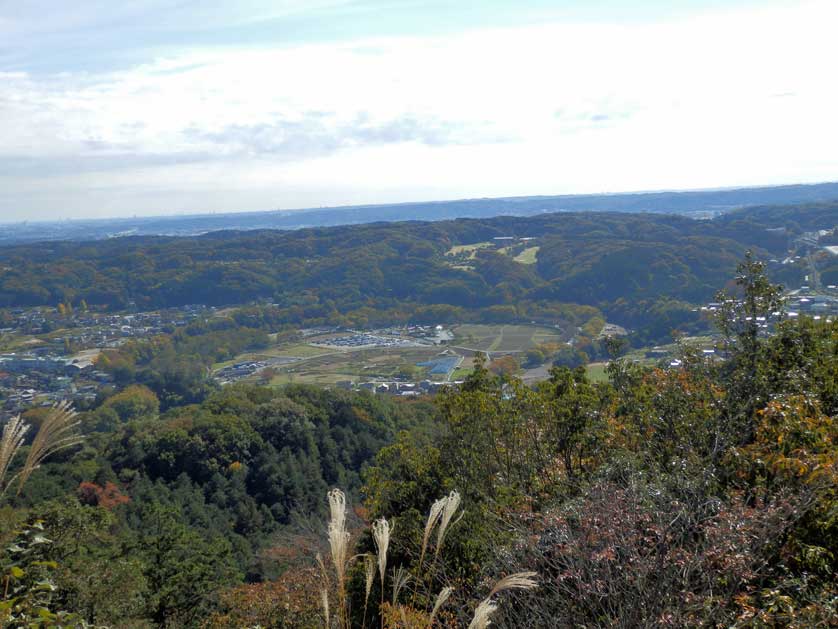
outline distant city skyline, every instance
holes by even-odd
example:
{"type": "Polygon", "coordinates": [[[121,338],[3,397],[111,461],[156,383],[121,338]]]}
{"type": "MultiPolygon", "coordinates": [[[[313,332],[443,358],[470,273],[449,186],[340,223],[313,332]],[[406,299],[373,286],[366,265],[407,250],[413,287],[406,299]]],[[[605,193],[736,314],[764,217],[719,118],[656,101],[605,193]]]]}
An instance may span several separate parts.
{"type": "Polygon", "coordinates": [[[829,1],[529,1],[483,0],[478,9],[439,0],[262,0],[170,2],[141,0],[127,6],[102,0],[81,1],[73,6],[53,0],[0,1],[0,223],[14,221],[246,211],[503,196],[710,188],[838,180],[837,86],[831,81],[837,4],[829,1]]]}

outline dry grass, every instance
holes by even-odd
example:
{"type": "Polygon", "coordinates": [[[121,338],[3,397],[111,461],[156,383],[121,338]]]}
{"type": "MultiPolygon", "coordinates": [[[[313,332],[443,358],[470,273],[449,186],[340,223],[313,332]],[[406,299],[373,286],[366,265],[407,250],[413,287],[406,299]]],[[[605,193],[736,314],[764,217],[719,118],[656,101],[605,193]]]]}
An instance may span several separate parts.
{"type": "Polygon", "coordinates": [[[488,595],[476,608],[474,617],[469,625],[469,629],[485,629],[490,623],[490,615],[496,611],[498,607],[497,603],[493,600],[493,596],[504,591],[514,589],[521,589],[526,590],[535,588],[538,584],[534,579],[538,574],[534,572],[520,572],[508,576],[497,582],[488,595]]]}
{"type": "Polygon", "coordinates": [[[83,436],[79,435],[76,430],[80,422],[76,420],[77,414],[68,401],[62,401],[52,407],[46,416],[33,442],[26,460],[19,476],[18,495],[20,493],[24,485],[33,472],[40,467],[41,463],[49,456],[62,449],[76,445],[83,440],[83,436]]]}
{"type": "Polygon", "coordinates": [[[448,499],[447,496],[434,502],[431,507],[425,526],[423,537],[419,563],[419,569],[421,570],[422,565],[427,548],[428,543],[434,527],[437,525],[443,512],[448,499]]]}
{"type": "Polygon", "coordinates": [[[389,544],[390,532],[390,526],[388,521],[384,518],[380,518],[372,524],[373,537],[377,550],[378,565],[380,577],[382,581],[382,588],[385,579],[387,560],[387,553],[389,544]]]}
{"type": "Polygon", "coordinates": [[[331,516],[328,528],[328,536],[332,558],[339,588],[345,581],[345,576],[350,535],[346,528],[346,504],[344,492],[334,488],[328,494],[331,516]]]}
{"type": "Polygon", "coordinates": [[[325,622],[325,626],[327,629],[331,626],[330,617],[330,611],[329,604],[328,591],[325,587],[321,591],[321,602],[323,609],[325,622]]]}
{"type": "Polygon", "coordinates": [[[393,586],[392,584],[393,592],[392,601],[394,606],[396,605],[401,591],[410,579],[410,575],[402,565],[397,568],[393,568],[393,586]]]}
{"type": "Polygon", "coordinates": [[[437,537],[437,545],[434,556],[438,556],[444,540],[445,535],[451,523],[453,517],[459,507],[461,500],[460,494],[456,491],[452,491],[446,499],[441,516],[437,537]]]}
{"type": "Polygon", "coordinates": [[[337,610],[339,625],[347,629],[349,625],[348,612],[346,602],[346,571],[350,538],[350,534],[346,529],[346,496],[340,489],[333,489],[327,493],[330,509],[330,521],[328,527],[328,536],[333,564],[335,571],[338,602],[337,610]]]}
{"type": "Polygon", "coordinates": [[[511,589],[534,589],[539,584],[534,580],[538,573],[532,572],[522,572],[510,575],[498,581],[488,596],[491,597],[500,592],[511,589]]]}
{"type": "Polygon", "coordinates": [[[12,418],[3,428],[2,438],[0,438],[0,484],[2,484],[4,489],[8,486],[4,481],[10,465],[21,446],[30,426],[22,421],[19,415],[12,418]]]}
{"type": "Polygon", "coordinates": [[[12,418],[3,428],[3,432],[0,438],[0,483],[3,487],[3,494],[14,481],[18,480],[18,495],[33,472],[38,469],[45,459],[58,451],[79,444],[84,438],[75,431],[80,422],[75,419],[77,415],[68,401],[63,401],[53,406],[46,415],[34,439],[21,469],[10,480],[6,480],[9,469],[22,445],[25,437],[30,428],[19,416],[12,418]]]}
{"type": "MultiPolygon", "coordinates": [[[[372,523],[373,538],[377,549],[378,565],[381,581],[381,602],[382,608],[384,603],[384,593],[387,558],[387,554],[390,536],[390,524],[385,518],[381,518],[372,523]]],[[[384,625],[382,615],[382,629],[384,625]]]]}
{"type": "MultiPolygon", "coordinates": [[[[385,603],[385,587],[389,545],[392,531],[391,525],[385,517],[372,522],[371,531],[377,555],[362,555],[364,562],[365,590],[364,609],[362,626],[366,628],[368,603],[377,568],[380,577],[381,597],[379,611],[382,629],[386,620],[405,627],[432,627],[440,610],[447,602],[454,591],[452,587],[445,586],[436,596],[430,613],[414,607],[419,586],[427,581],[423,576],[423,561],[435,527],[437,531],[434,565],[437,560],[447,532],[464,515],[460,512],[461,496],[457,491],[451,491],[449,495],[434,502],[430,508],[423,535],[419,563],[414,566],[415,573],[404,566],[392,567],[392,603],[385,603]],[[400,594],[413,581],[413,601],[408,605],[399,604],[400,594]]],[[[350,537],[345,527],[346,513],[345,494],[334,488],[328,494],[330,510],[329,539],[338,585],[338,605],[335,614],[338,628],[349,629],[349,615],[344,583],[348,558],[350,537]]],[[[469,629],[485,629],[491,622],[490,617],[499,608],[495,596],[511,589],[527,590],[537,587],[535,572],[519,572],[500,579],[476,608],[469,629]]],[[[327,628],[329,627],[329,580],[322,557],[318,554],[317,560],[323,574],[322,604],[327,628]]]]}
{"type": "Polygon", "coordinates": [[[445,603],[453,592],[453,587],[444,587],[437,596],[429,619],[429,627],[432,627],[436,615],[440,609],[445,603]]]}
{"type": "Polygon", "coordinates": [[[475,614],[469,625],[469,629],[485,629],[490,623],[490,617],[497,609],[497,604],[488,598],[482,601],[475,610],[475,614]]]}
{"type": "Polygon", "coordinates": [[[365,586],[365,596],[363,622],[363,626],[366,627],[366,620],[368,604],[369,599],[375,575],[376,565],[375,557],[369,553],[364,556],[365,586]]]}

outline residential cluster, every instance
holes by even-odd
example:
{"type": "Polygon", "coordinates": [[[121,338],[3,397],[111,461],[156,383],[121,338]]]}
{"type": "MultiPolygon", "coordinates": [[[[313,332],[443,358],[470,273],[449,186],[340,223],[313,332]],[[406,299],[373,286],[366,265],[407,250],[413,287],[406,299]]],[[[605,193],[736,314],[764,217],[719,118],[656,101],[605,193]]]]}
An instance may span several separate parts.
{"type": "Polygon", "coordinates": [[[317,341],[314,341],[310,344],[318,347],[337,348],[394,347],[406,347],[415,346],[416,342],[411,340],[395,337],[387,337],[369,333],[362,333],[358,332],[342,336],[334,337],[317,341]]]}
{"type": "Polygon", "coordinates": [[[130,339],[146,338],[172,331],[213,310],[204,306],[192,305],[179,308],[123,314],[106,314],[81,308],[75,311],[65,308],[18,308],[7,310],[12,318],[0,332],[0,419],[17,414],[33,406],[46,405],[65,399],[83,403],[93,402],[100,388],[112,381],[110,375],[96,368],[95,362],[101,350],[118,347],[130,339]]]}

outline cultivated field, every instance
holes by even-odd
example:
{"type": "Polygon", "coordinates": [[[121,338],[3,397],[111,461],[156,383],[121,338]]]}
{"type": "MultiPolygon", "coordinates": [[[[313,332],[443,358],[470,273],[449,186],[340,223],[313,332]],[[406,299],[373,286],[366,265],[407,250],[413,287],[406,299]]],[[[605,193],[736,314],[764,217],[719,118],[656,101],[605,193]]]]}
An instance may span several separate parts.
{"type": "Polygon", "coordinates": [[[450,345],[477,351],[492,353],[521,353],[540,344],[561,342],[560,330],[545,327],[526,325],[496,325],[467,324],[454,327],[455,340],[450,345]]]}
{"type": "MultiPolygon", "coordinates": [[[[428,368],[421,368],[416,365],[448,356],[463,356],[463,361],[451,374],[451,380],[460,380],[472,371],[473,357],[476,352],[486,352],[492,357],[502,354],[519,354],[537,345],[550,342],[561,342],[560,331],[549,327],[529,325],[492,325],[464,324],[452,328],[455,338],[449,345],[407,347],[331,347],[313,346],[310,342],[324,342],[335,335],[327,334],[287,343],[278,343],[267,349],[241,354],[233,360],[215,365],[216,369],[240,362],[261,361],[268,363],[273,370],[271,384],[278,385],[290,383],[329,385],[348,380],[356,382],[391,380],[401,375],[415,381],[426,378],[439,379],[445,376],[430,377],[428,368]],[[289,359],[285,364],[277,364],[277,359],[289,359]]],[[[247,377],[248,380],[260,380],[260,374],[247,377]]]]}
{"type": "Polygon", "coordinates": [[[421,369],[415,366],[417,362],[423,362],[434,359],[444,349],[439,347],[425,348],[377,348],[354,350],[336,351],[306,359],[281,367],[271,384],[284,384],[289,382],[319,384],[331,384],[344,380],[351,380],[356,382],[388,380],[394,378],[404,370],[418,377],[427,377],[421,369]]]}

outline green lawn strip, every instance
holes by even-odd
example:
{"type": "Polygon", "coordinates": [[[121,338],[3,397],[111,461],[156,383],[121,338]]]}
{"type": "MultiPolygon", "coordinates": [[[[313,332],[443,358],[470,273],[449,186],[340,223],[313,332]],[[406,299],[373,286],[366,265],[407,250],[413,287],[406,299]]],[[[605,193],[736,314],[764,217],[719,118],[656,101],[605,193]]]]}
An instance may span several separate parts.
{"type": "Polygon", "coordinates": [[[537,261],[537,254],[540,248],[541,247],[536,246],[525,249],[519,254],[513,258],[516,262],[524,264],[535,264],[537,261]]]}
{"type": "Polygon", "coordinates": [[[468,259],[473,259],[479,249],[492,247],[493,243],[487,241],[466,245],[457,245],[452,247],[446,252],[445,256],[455,256],[464,253],[469,253],[468,259]]]}
{"type": "Polygon", "coordinates": [[[591,363],[586,366],[587,376],[593,382],[608,382],[608,375],[606,369],[608,364],[600,361],[595,363],[591,363]]]}
{"type": "Polygon", "coordinates": [[[454,370],[450,378],[452,380],[462,380],[474,371],[473,366],[465,367],[461,366],[454,370]]]}

